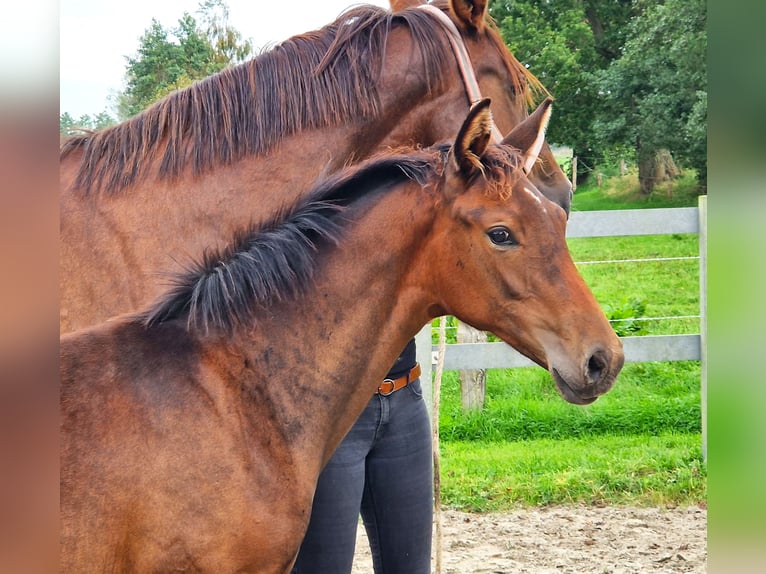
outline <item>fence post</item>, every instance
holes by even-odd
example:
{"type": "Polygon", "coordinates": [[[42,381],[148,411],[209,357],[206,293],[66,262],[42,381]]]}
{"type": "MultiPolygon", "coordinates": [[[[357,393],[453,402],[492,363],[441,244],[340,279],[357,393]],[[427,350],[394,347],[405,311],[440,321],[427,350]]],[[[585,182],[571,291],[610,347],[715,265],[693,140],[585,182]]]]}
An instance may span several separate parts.
{"type": "Polygon", "coordinates": [[[432,401],[433,397],[432,378],[433,366],[435,363],[435,356],[432,347],[432,337],[431,335],[432,327],[430,322],[423,327],[415,337],[416,343],[416,358],[421,367],[421,386],[429,415],[429,421],[432,414],[432,401]]]}
{"type": "Polygon", "coordinates": [[[707,200],[707,196],[703,195],[698,198],[699,220],[699,231],[698,235],[699,247],[699,279],[700,301],[700,356],[701,378],[701,403],[702,449],[703,462],[707,461],[707,200]]]}
{"type": "Polygon", "coordinates": [[[577,186],[577,156],[573,155],[572,160],[572,178],[571,182],[572,186],[572,192],[575,193],[577,186]]]}
{"type": "MultiPolygon", "coordinates": [[[[485,405],[486,385],[486,369],[467,369],[463,370],[459,370],[459,376],[461,391],[462,406],[464,411],[482,411],[485,405]]],[[[457,343],[483,343],[487,342],[487,334],[461,321],[456,321],[457,325],[457,343]]]]}

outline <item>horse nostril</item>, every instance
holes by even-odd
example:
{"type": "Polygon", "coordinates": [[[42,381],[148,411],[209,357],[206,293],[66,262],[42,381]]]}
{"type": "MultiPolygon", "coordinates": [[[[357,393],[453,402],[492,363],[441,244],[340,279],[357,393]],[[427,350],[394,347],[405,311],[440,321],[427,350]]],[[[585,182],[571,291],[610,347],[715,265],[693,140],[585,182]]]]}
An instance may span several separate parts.
{"type": "Polygon", "coordinates": [[[593,384],[598,384],[604,377],[609,365],[607,352],[602,350],[596,350],[588,360],[586,366],[587,380],[593,384]]]}

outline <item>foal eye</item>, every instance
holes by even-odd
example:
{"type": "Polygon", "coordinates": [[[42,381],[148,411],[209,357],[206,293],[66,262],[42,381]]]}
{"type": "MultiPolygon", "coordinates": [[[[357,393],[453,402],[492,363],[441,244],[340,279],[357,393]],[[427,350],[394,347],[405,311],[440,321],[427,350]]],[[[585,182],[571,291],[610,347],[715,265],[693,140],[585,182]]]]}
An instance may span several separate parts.
{"type": "Polygon", "coordinates": [[[489,229],[486,233],[492,243],[499,246],[511,246],[518,245],[518,243],[510,231],[510,230],[505,227],[500,226],[489,229]]]}

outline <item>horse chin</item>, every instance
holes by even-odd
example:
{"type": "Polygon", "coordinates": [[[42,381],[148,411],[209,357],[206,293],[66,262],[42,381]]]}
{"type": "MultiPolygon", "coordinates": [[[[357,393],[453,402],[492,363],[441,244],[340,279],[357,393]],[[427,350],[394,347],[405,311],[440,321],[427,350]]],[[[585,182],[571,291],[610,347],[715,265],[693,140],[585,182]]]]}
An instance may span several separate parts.
{"type": "Polygon", "coordinates": [[[571,387],[559,373],[555,368],[551,369],[551,373],[556,384],[558,390],[562,397],[568,402],[577,405],[587,405],[595,402],[599,395],[592,396],[588,395],[584,395],[571,387]]]}

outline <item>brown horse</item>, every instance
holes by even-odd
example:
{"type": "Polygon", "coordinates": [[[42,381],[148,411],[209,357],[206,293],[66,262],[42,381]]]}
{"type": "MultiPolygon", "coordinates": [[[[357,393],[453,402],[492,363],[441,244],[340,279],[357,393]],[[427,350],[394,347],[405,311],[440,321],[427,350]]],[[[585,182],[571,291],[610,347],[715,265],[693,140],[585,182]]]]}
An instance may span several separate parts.
{"type": "MultiPolygon", "coordinates": [[[[372,6],[356,7],[320,30],[292,38],[248,62],[226,70],[171,95],[130,120],[101,132],[69,138],[61,147],[60,180],[60,328],[64,332],[100,322],[112,316],[141,308],[160,293],[162,272],[180,269],[174,258],[197,254],[209,246],[223,245],[237,228],[268,218],[309,188],[322,173],[331,173],[384,149],[413,144],[428,146],[454,137],[469,105],[445,24],[429,9],[404,6],[421,2],[392,2],[396,13],[372,6]]],[[[442,0],[434,3],[447,18],[471,59],[481,93],[493,100],[494,119],[505,134],[527,116],[532,91],[538,86],[509,52],[487,15],[486,1],[442,0]]],[[[546,196],[568,210],[572,188],[545,145],[530,177],[546,196]]]]}
{"type": "Polygon", "coordinates": [[[498,145],[489,143],[491,118],[486,99],[471,109],[453,145],[381,155],[331,176],[296,203],[259,228],[251,226],[225,248],[211,250],[174,280],[175,286],[150,309],[61,337],[62,458],[61,462],[62,571],[166,572],[171,571],[284,573],[290,569],[308,522],[315,483],[322,468],[406,343],[431,318],[449,313],[476,327],[490,331],[551,372],[561,394],[570,402],[586,405],[611,388],[623,362],[622,345],[573,264],[565,242],[566,212],[542,195],[518,167],[528,159],[520,155],[543,137],[527,124],[547,122],[549,101],[498,145]]]}

